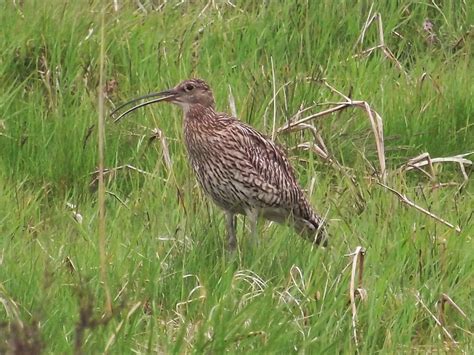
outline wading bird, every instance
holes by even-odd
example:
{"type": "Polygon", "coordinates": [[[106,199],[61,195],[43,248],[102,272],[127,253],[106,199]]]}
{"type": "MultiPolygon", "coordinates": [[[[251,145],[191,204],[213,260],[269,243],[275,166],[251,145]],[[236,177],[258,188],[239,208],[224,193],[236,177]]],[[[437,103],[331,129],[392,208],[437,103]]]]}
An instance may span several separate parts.
{"type": "Polygon", "coordinates": [[[237,246],[235,214],[245,214],[249,220],[252,237],[257,238],[257,221],[260,216],[266,219],[280,223],[289,222],[299,234],[315,244],[327,245],[327,237],[324,220],[312,208],[297,181],[293,170],[287,158],[280,147],[252,127],[225,113],[216,112],[214,97],[210,88],[202,79],[190,79],[182,82],[172,89],[139,97],[120,106],[112,112],[112,116],[126,106],[144,99],[150,99],[125,111],[114,120],[116,122],[129,113],[143,106],[164,101],[179,105],[184,110],[184,138],[190,163],[203,190],[225,213],[228,238],[228,248],[234,250],[237,246]]]}

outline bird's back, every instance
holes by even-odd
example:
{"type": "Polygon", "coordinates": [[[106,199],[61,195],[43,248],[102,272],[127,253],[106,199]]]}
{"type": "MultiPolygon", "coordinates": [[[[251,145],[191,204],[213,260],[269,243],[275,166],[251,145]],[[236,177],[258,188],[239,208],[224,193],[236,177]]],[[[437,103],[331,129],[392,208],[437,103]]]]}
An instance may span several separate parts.
{"type": "Polygon", "coordinates": [[[223,209],[236,213],[244,213],[249,209],[257,209],[265,218],[279,222],[291,220],[298,232],[314,241],[319,242],[324,232],[322,219],[315,213],[298,184],[292,167],[281,148],[250,126],[224,113],[217,113],[211,108],[205,108],[198,105],[186,112],[185,123],[185,140],[191,164],[204,191],[223,209]]]}

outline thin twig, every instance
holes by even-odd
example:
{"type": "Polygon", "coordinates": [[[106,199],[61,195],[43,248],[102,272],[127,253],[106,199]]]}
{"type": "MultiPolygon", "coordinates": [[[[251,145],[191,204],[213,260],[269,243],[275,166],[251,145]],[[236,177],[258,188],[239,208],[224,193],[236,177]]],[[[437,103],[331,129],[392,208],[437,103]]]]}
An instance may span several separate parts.
{"type": "Polygon", "coordinates": [[[461,228],[459,226],[455,226],[449,222],[437,216],[424,208],[417,205],[413,202],[410,200],[404,195],[392,188],[382,183],[377,181],[376,183],[381,186],[390,191],[396,195],[397,195],[401,202],[402,202],[412,207],[425,214],[439,222],[453,229],[457,232],[459,233],[461,232],[461,228]]]}

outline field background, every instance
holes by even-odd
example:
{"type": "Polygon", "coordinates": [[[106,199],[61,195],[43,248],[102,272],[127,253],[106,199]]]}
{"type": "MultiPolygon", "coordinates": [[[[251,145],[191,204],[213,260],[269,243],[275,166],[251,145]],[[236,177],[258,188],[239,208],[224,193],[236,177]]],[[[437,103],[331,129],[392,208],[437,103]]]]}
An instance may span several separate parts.
{"type": "MultiPolygon", "coordinates": [[[[188,1],[0,1],[0,351],[76,353],[262,352],[345,353],[460,351],[471,352],[473,345],[473,200],[474,190],[457,163],[435,164],[433,179],[418,171],[403,171],[399,168],[411,158],[428,151],[432,158],[453,156],[474,151],[474,85],[473,42],[474,6],[463,0],[429,1],[328,1],[188,1]],[[250,244],[244,218],[238,218],[239,252],[233,257],[225,251],[224,215],[201,194],[188,164],[182,140],[182,112],[171,105],[148,106],[116,124],[107,120],[105,166],[114,170],[106,176],[106,239],[108,284],[113,300],[113,315],[106,316],[104,288],[99,276],[97,181],[97,133],[101,8],[106,2],[105,39],[106,111],[110,112],[117,104],[137,95],[168,88],[188,77],[202,77],[214,90],[218,108],[230,112],[233,97],[239,118],[269,135],[304,107],[343,100],[326,86],[323,80],[355,100],[364,100],[381,115],[384,125],[388,185],[431,212],[461,228],[460,233],[401,203],[397,196],[377,184],[378,159],[371,127],[364,110],[352,108],[311,121],[341,169],[313,152],[292,147],[314,140],[309,131],[276,135],[276,140],[287,149],[301,183],[308,192],[313,205],[330,219],[330,248],[313,248],[287,227],[261,223],[259,245],[250,244]],[[357,321],[354,328],[350,297],[353,251],[359,246],[366,249],[361,285],[368,297],[356,297],[357,321]],[[385,43],[400,63],[400,67],[379,48],[365,54],[364,50],[381,44],[375,21],[365,32],[362,44],[358,39],[368,17],[381,13],[385,43]],[[448,302],[439,314],[441,294],[447,295],[467,314],[466,318],[448,302]]],[[[325,105],[309,108],[301,117],[327,109],[325,105]]]]}

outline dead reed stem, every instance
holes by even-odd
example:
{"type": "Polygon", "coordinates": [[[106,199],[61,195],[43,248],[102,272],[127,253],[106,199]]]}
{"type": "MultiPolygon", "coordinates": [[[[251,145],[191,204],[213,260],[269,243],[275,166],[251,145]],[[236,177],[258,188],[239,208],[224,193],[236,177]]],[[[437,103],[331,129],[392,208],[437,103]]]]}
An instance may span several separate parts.
{"type": "Polygon", "coordinates": [[[386,182],[387,176],[385,152],[383,126],[383,121],[381,116],[365,101],[357,100],[353,100],[336,89],[325,80],[323,80],[324,85],[332,91],[342,97],[346,101],[326,103],[335,106],[330,108],[303,118],[299,118],[299,115],[285,124],[276,131],[277,134],[306,129],[312,126],[307,124],[309,121],[352,107],[359,108],[365,111],[369,120],[373,133],[380,167],[379,176],[380,180],[384,183],[386,182]]]}
{"type": "Polygon", "coordinates": [[[105,81],[104,77],[105,65],[105,9],[103,6],[101,13],[101,33],[100,56],[99,90],[98,97],[98,156],[99,164],[98,186],[99,222],[98,230],[100,265],[100,278],[104,288],[106,299],[105,308],[107,316],[108,315],[112,314],[112,304],[110,292],[108,285],[107,274],[106,236],[105,195],[104,172],[105,129],[104,99],[105,81]]]}
{"type": "Polygon", "coordinates": [[[456,226],[440,217],[439,217],[431,212],[422,207],[417,205],[413,202],[410,200],[404,195],[392,188],[384,184],[377,181],[377,185],[378,184],[388,190],[395,194],[399,199],[402,202],[406,204],[411,207],[412,207],[439,222],[453,229],[457,232],[460,233],[462,229],[458,226],[456,226]]]}
{"type": "Polygon", "coordinates": [[[472,166],[473,162],[465,157],[474,154],[474,150],[470,152],[466,153],[448,157],[443,157],[431,158],[430,154],[426,152],[419,155],[411,159],[405,164],[400,168],[405,171],[417,170],[425,174],[432,180],[436,180],[436,175],[434,167],[434,163],[455,163],[459,164],[462,175],[465,183],[469,178],[465,169],[465,166],[472,166]],[[429,167],[429,172],[423,169],[424,165],[429,167]]]}
{"type": "Polygon", "coordinates": [[[352,313],[352,324],[354,341],[357,349],[359,347],[359,343],[357,331],[357,312],[356,298],[357,294],[361,299],[361,300],[365,300],[367,296],[366,290],[362,288],[363,269],[364,265],[365,251],[364,247],[358,246],[353,253],[348,256],[353,256],[350,284],[350,301],[352,313]],[[356,282],[357,269],[358,271],[358,277],[356,282]]]}

